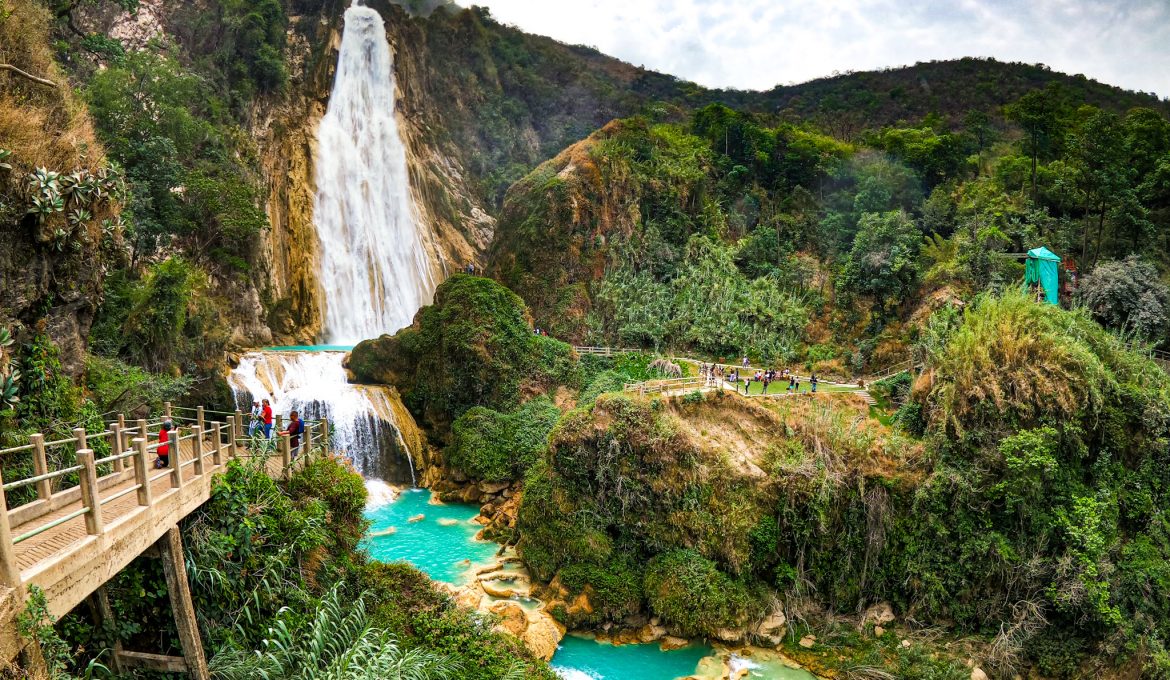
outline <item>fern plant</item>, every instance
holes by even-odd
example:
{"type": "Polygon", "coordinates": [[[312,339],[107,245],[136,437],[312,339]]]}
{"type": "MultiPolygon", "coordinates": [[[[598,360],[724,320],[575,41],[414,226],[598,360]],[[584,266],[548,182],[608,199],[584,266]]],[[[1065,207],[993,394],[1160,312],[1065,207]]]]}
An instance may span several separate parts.
{"type": "Polygon", "coordinates": [[[418,649],[404,650],[387,632],[372,627],[362,599],[343,607],[341,590],[335,586],[322,599],[312,620],[298,625],[298,617],[285,608],[270,629],[260,648],[252,652],[240,649],[227,650],[216,655],[211,662],[211,674],[222,680],[357,680],[434,680],[460,677],[460,667],[445,657],[418,649]]]}

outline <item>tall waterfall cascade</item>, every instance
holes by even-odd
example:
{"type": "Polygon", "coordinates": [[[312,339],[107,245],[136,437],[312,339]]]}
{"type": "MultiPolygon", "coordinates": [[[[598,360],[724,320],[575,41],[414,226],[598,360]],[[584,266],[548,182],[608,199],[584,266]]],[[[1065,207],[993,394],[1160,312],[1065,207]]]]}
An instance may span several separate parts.
{"type": "MultiPolygon", "coordinates": [[[[381,16],[373,9],[355,4],[346,11],[336,73],[327,111],[319,124],[314,213],[321,267],[318,277],[324,311],[323,340],[344,347],[409,326],[418,309],[431,301],[436,284],[430,246],[434,239],[412,201],[405,148],[395,116],[396,92],[391,51],[381,16]]],[[[414,461],[397,425],[394,406],[386,389],[348,384],[341,351],[284,351],[277,349],[246,354],[229,377],[238,407],[248,412],[253,400],[270,399],[278,414],[298,410],[303,417],[330,419],[336,449],[346,452],[364,476],[399,482],[415,481],[414,461]]]]}
{"type": "Polygon", "coordinates": [[[319,278],[324,298],[326,342],[349,345],[409,326],[417,309],[430,302],[435,286],[428,246],[432,239],[411,198],[406,153],[395,117],[395,86],[392,57],[382,18],[374,9],[355,5],[345,12],[345,25],[330,102],[319,127],[314,214],[322,262],[319,278]]]}

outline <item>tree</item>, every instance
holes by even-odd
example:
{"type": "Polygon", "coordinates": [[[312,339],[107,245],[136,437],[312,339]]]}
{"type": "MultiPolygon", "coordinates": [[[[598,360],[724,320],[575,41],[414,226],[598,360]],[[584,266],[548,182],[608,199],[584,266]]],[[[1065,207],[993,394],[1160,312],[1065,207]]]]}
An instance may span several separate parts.
{"type": "Polygon", "coordinates": [[[1106,327],[1134,332],[1143,339],[1154,340],[1162,338],[1170,318],[1170,288],[1159,279],[1157,267],[1133,254],[1123,260],[1103,262],[1082,280],[1078,293],[1078,299],[1093,315],[1096,320],[1106,327]]]}
{"type": "MultiPolygon", "coordinates": [[[[1114,114],[1084,106],[1079,113],[1084,121],[1070,137],[1070,155],[1077,172],[1077,184],[1083,195],[1086,214],[1094,216],[1096,223],[1096,242],[1092,261],[1096,262],[1100,254],[1106,221],[1110,210],[1129,187],[1131,173],[1126,164],[1124,137],[1120,119],[1114,114]]],[[[1081,259],[1087,262],[1089,247],[1089,222],[1083,228],[1081,259]]]]}
{"type": "Polygon", "coordinates": [[[1030,92],[1005,108],[1004,113],[1008,118],[1017,122],[1023,127],[1027,135],[1026,151],[1031,156],[1031,181],[1033,202],[1037,196],[1037,168],[1039,159],[1052,153],[1059,142],[1063,128],[1064,100],[1059,84],[1051,83],[1048,87],[1030,92]]]}
{"type": "Polygon", "coordinates": [[[847,292],[873,296],[883,309],[887,310],[900,302],[909,294],[917,279],[918,273],[917,256],[921,233],[904,211],[892,211],[883,213],[866,213],[862,215],[853,247],[841,277],[841,289],[847,292]]]}

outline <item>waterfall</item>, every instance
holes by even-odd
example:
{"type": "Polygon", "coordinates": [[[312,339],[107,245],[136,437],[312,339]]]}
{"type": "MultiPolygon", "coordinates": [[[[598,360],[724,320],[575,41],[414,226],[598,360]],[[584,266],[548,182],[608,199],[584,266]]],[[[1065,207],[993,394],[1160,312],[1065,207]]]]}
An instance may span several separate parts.
{"type": "Polygon", "coordinates": [[[362,475],[405,482],[407,469],[412,487],[416,480],[411,454],[397,427],[393,409],[383,388],[348,384],[342,363],[344,352],[292,352],[268,351],[247,353],[228,378],[238,407],[248,414],[253,400],[269,399],[277,412],[286,414],[294,409],[310,420],[324,417],[329,420],[336,451],[348,455],[362,475]]]}
{"type": "MultiPolygon", "coordinates": [[[[382,18],[374,9],[355,5],[347,9],[332,94],[318,130],[314,214],[321,264],[319,278],[324,309],[324,340],[335,345],[350,345],[407,327],[420,307],[430,302],[436,284],[428,248],[432,240],[411,199],[405,147],[395,118],[395,85],[391,53],[382,18]]],[[[269,398],[276,412],[286,414],[295,408],[306,418],[329,418],[336,448],[348,455],[364,476],[399,482],[416,482],[412,456],[397,426],[394,407],[383,388],[349,385],[343,365],[344,352],[294,352],[277,350],[248,353],[229,377],[239,409],[249,411],[253,399],[269,398]]]]}
{"type": "Polygon", "coordinates": [[[319,274],[325,309],[324,330],[328,343],[352,344],[409,326],[417,309],[429,303],[435,287],[424,229],[410,195],[405,149],[395,117],[395,87],[391,52],[381,16],[372,8],[353,6],[347,10],[334,83],[326,114],[319,125],[314,213],[322,264],[319,274]]]}

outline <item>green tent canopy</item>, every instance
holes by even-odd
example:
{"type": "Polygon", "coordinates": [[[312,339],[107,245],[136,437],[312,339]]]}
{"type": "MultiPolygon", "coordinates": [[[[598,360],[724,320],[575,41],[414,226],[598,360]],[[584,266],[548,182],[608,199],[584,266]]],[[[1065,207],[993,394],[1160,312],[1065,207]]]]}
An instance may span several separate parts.
{"type": "Polygon", "coordinates": [[[1059,303],[1059,266],[1061,259],[1045,247],[1039,247],[1028,251],[1026,260],[1025,279],[1024,287],[1029,290],[1032,285],[1040,285],[1044,292],[1046,301],[1054,305],[1059,303]]]}

